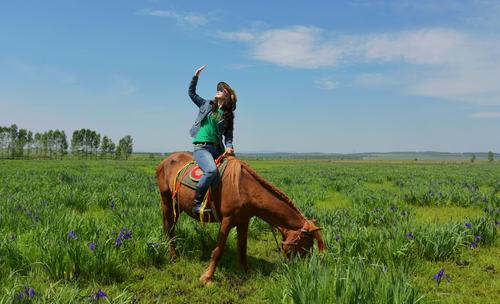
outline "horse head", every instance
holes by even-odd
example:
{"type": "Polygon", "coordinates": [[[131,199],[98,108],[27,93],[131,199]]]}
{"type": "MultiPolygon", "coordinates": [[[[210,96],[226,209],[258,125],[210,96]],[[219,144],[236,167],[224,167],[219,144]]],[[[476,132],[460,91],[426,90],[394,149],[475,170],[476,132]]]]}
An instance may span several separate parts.
{"type": "Polygon", "coordinates": [[[284,239],[282,243],[282,248],[286,256],[290,258],[292,256],[297,254],[300,255],[311,254],[315,239],[317,240],[319,252],[322,252],[324,248],[324,243],[320,231],[322,228],[316,226],[315,220],[308,220],[306,219],[304,223],[302,228],[297,230],[291,230],[283,228],[279,228],[282,234],[284,239]]]}

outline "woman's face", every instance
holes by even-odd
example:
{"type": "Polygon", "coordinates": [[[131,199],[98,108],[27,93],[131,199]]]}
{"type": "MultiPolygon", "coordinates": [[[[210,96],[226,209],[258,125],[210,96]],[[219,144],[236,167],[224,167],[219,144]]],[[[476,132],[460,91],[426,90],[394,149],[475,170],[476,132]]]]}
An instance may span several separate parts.
{"type": "Polygon", "coordinates": [[[215,98],[218,99],[227,99],[227,93],[224,89],[224,91],[219,91],[219,89],[216,93],[215,98]]]}

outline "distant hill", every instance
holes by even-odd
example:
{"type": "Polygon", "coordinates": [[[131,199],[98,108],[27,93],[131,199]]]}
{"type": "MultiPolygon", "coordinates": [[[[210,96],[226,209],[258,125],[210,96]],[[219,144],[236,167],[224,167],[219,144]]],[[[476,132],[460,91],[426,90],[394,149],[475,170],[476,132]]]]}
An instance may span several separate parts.
{"type": "MultiPolygon", "coordinates": [[[[427,151],[425,152],[371,152],[347,154],[329,153],[290,153],[286,152],[282,153],[239,153],[237,154],[243,157],[254,158],[279,158],[284,159],[288,158],[293,159],[321,159],[344,160],[426,160],[471,160],[472,154],[476,154],[476,160],[487,160],[488,152],[469,152],[459,153],[441,152],[427,151]]],[[[495,161],[500,159],[500,154],[495,152],[494,157],[495,161]]]]}
{"type": "MultiPolygon", "coordinates": [[[[474,153],[476,156],[476,160],[487,160],[488,152],[466,152],[462,153],[440,152],[431,151],[417,152],[407,151],[409,152],[371,152],[344,154],[336,153],[322,153],[318,152],[304,153],[282,152],[237,152],[238,157],[250,159],[319,159],[342,160],[427,160],[439,160],[462,161],[469,161],[474,153]]],[[[167,155],[170,153],[157,153],[143,152],[135,153],[133,154],[137,156],[141,155],[145,157],[147,156],[156,157],[167,155]]],[[[494,158],[496,161],[500,160],[500,153],[494,153],[494,158]]]]}

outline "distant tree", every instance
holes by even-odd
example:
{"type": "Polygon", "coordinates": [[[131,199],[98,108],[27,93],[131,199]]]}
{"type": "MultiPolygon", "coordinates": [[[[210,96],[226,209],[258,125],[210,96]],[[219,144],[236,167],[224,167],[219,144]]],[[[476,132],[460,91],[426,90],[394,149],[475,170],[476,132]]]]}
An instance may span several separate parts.
{"type": "Polygon", "coordinates": [[[30,156],[30,151],[32,150],[34,141],[33,135],[32,131],[28,131],[27,138],[27,155],[28,159],[30,156]]]}
{"type": "Polygon", "coordinates": [[[97,152],[99,148],[100,144],[101,136],[100,134],[94,131],[92,131],[91,136],[92,137],[91,148],[92,152],[95,156],[97,159],[97,152]]]}
{"type": "Polygon", "coordinates": [[[109,146],[107,153],[112,157],[115,155],[116,150],[116,146],[111,140],[109,146]]]}
{"type": "Polygon", "coordinates": [[[494,159],[494,153],[491,151],[489,151],[488,154],[488,161],[492,162],[494,159]]]}
{"type": "Polygon", "coordinates": [[[49,132],[45,132],[41,135],[42,153],[44,158],[46,158],[50,156],[49,153],[49,132]]]}
{"type": "Polygon", "coordinates": [[[133,150],[133,141],[132,136],[128,135],[119,140],[119,143],[117,149],[117,158],[121,158],[123,157],[127,160],[130,155],[132,154],[133,150]]]}
{"type": "Polygon", "coordinates": [[[59,131],[56,139],[56,143],[57,151],[61,159],[68,153],[68,145],[67,138],[65,132],[66,131],[61,130],[63,131],[56,130],[59,131]]]}
{"type": "Polygon", "coordinates": [[[470,160],[472,164],[473,163],[474,163],[476,159],[476,155],[473,153],[470,160]]]}
{"type": "Polygon", "coordinates": [[[0,126],[0,158],[3,158],[4,153],[7,148],[8,134],[8,128],[6,127],[0,126]]]}
{"type": "Polygon", "coordinates": [[[28,141],[28,130],[24,129],[19,129],[18,133],[17,131],[17,137],[13,140],[15,141],[14,148],[13,157],[16,158],[22,158],[24,155],[24,149],[28,141]]]}
{"type": "Polygon", "coordinates": [[[50,129],[47,133],[46,131],[46,144],[48,152],[48,156],[51,160],[53,154],[56,149],[55,148],[55,131],[51,130],[50,129]]]}
{"type": "Polygon", "coordinates": [[[77,156],[75,157],[81,158],[83,153],[83,134],[82,130],[75,130],[72,135],[71,144],[71,151],[72,155],[77,156]]]}
{"type": "Polygon", "coordinates": [[[16,143],[18,132],[18,128],[16,124],[12,124],[7,130],[8,134],[7,138],[8,138],[7,142],[8,142],[7,146],[8,152],[11,158],[15,157],[15,151],[16,143]]]}
{"type": "Polygon", "coordinates": [[[42,145],[41,142],[41,133],[36,132],[34,136],[34,143],[35,155],[38,157],[40,157],[41,149],[42,145]]]}
{"type": "Polygon", "coordinates": [[[100,157],[101,159],[105,159],[107,156],[108,152],[110,148],[111,143],[112,143],[109,137],[105,136],[103,136],[100,147],[100,157]]]}

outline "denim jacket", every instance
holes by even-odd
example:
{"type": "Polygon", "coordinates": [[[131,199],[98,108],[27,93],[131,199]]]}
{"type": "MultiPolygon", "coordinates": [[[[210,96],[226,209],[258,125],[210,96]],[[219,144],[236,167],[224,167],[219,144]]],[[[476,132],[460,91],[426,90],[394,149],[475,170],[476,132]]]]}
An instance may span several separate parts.
{"type": "MultiPolygon", "coordinates": [[[[191,99],[199,108],[199,112],[196,120],[190,130],[191,137],[195,137],[201,126],[202,121],[208,114],[212,112],[212,104],[215,102],[211,100],[206,100],[196,94],[196,87],[198,79],[198,76],[193,76],[189,88],[189,95],[191,99]]],[[[224,140],[226,148],[229,147],[233,147],[233,134],[232,130],[226,130],[224,124],[224,119],[222,119],[217,122],[218,128],[218,132],[220,140],[219,144],[222,150],[224,147],[222,140],[222,135],[224,135],[224,140]]]]}

